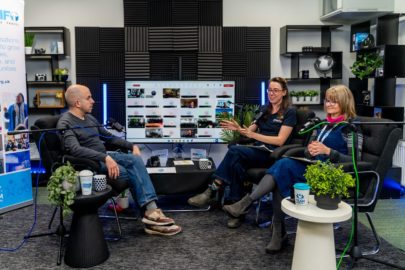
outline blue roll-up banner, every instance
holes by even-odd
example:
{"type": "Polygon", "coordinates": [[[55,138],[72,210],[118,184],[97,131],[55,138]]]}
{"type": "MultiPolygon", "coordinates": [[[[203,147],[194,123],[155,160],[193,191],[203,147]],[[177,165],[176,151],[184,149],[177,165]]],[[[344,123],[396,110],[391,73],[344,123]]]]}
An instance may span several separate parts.
{"type": "Polygon", "coordinates": [[[27,105],[27,94],[25,72],[24,23],[24,1],[20,0],[0,0],[0,111],[0,195],[0,214],[15,209],[28,205],[33,204],[30,157],[29,142],[28,134],[7,135],[8,131],[23,129],[27,129],[28,118],[27,105]]]}

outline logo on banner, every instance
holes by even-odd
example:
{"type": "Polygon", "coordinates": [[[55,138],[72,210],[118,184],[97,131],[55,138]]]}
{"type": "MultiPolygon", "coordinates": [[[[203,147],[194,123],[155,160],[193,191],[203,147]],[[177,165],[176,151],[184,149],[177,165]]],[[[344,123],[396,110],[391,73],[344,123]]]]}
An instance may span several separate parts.
{"type": "Polygon", "coordinates": [[[18,21],[19,23],[20,18],[19,14],[17,12],[9,10],[1,10],[0,8],[0,22],[1,24],[4,23],[12,25],[17,25],[18,21]]]}

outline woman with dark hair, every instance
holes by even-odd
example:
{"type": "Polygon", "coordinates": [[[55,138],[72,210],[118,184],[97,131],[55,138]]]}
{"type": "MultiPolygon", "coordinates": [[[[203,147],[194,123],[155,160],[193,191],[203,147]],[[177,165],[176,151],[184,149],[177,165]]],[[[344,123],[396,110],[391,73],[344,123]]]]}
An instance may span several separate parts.
{"type": "MultiPolygon", "coordinates": [[[[252,123],[249,127],[241,126],[234,120],[225,120],[221,122],[221,127],[228,130],[232,130],[238,132],[242,135],[255,140],[257,145],[264,145],[271,149],[273,149],[286,143],[291,134],[296,123],[296,110],[289,107],[289,97],[287,83],[285,79],[280,77],[276,77],[269,80],[268,93],[269,103],[261,108],[263,116],[252,123]]],[[[202,193],[188,199],[188,203],[197,207],[205,207],[214,202],[218,191],[223,189],[227,184],[230,188],[229,200],[239,200],[243,195],[243,182],[247,169],[254,167],[267,167],[271,165],[268,151],[241,145],[232,145],[229,149],[213,176],[214,180],[210,186],[202,193]]],[[[237,228],[241,223],[241,219],[231,219],[228,223],[228,227],[237,228]]]]}
{"type": "Polygon", "coordinates": [[[24,125],[26,117],[28,117],[28,108],[26,104],[24,102],[24,95],[20,92],[16,97],[16,101],[14,104],[10,105],[8,109],[4,108],[4,115],[6,119],[9,119],[9,124],[8,129],[9,131],[13,131],[18,125],[22,124],[24,125]]]}
{"type": "MultiPolygon", "coordinates": [[[[351,161],[352,136],[344,122],[356,118],[354,99],[350,90],[345,85],[338,85],[330,88],[326,91],[324,103],[324,109],[327,115],[327,121],[329,124],[321,127],[315,131],[305,151],[305,156],[310,159],[325,161],[329,160],[336,163],[341,162],[351,161]]],[[[266,252],[271,253],[280,251],[287,241],[287,237],[284,224],[284,214],[281,209],[281,203],[282,199],[290,195],[290,190],[293,185],[298,182],[306,182],[303,175],[308,164],[304,162],[299,161],[289,158],[282,158],[269,168],[252,194],[248,194],[241,200],[231,205],[227,205],[222,209],[232,216],[237,217],[247,212],[253,201],[257,200],[269,192],[273,192],[273,200],[272,205],[273,209],[272,232],[272,237],[270,242],[266,248],[266,252]]],[[[360,131],[357,138],[359,147],[358,157],[360,157],[363,139],[360,131]]]]}

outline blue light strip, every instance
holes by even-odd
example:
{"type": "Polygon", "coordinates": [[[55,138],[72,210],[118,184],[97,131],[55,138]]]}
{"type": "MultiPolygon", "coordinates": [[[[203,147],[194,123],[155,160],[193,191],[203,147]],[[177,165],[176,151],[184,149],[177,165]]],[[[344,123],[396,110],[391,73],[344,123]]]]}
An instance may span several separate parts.
{"type": "Polygon", "coordinates": [[[103,83],[103,123],[104,125],[107,124],[107,84],[105,83],[103,83]]]}
{"type": "Polygon", "coordinates": [[[266,102],[266,82],[264,81],[262,82],[261,83],[261,105],[264,105],[266,102]]]}

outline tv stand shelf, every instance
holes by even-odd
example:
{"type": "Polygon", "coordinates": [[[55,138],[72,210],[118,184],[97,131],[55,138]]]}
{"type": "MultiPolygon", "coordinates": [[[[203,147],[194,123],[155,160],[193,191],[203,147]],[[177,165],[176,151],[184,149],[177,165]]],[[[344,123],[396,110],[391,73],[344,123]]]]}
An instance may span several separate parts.
{"type": "Polygon", "coordinates": [[[209,158],[212,163],[212,169],[202,170],[198,168],[198,162],[194,160],[194,165],[179,165],[175,166],[173,162],[174,160],[173,158],[169,158],[166,167],[176,167],[176,173],[156,173],[150,174],[151,179],[158,195],[190,194],[200,192],[206,189],[211,180],[211,176],[215,171],[215,166],[213,160],[209,158]]]}

